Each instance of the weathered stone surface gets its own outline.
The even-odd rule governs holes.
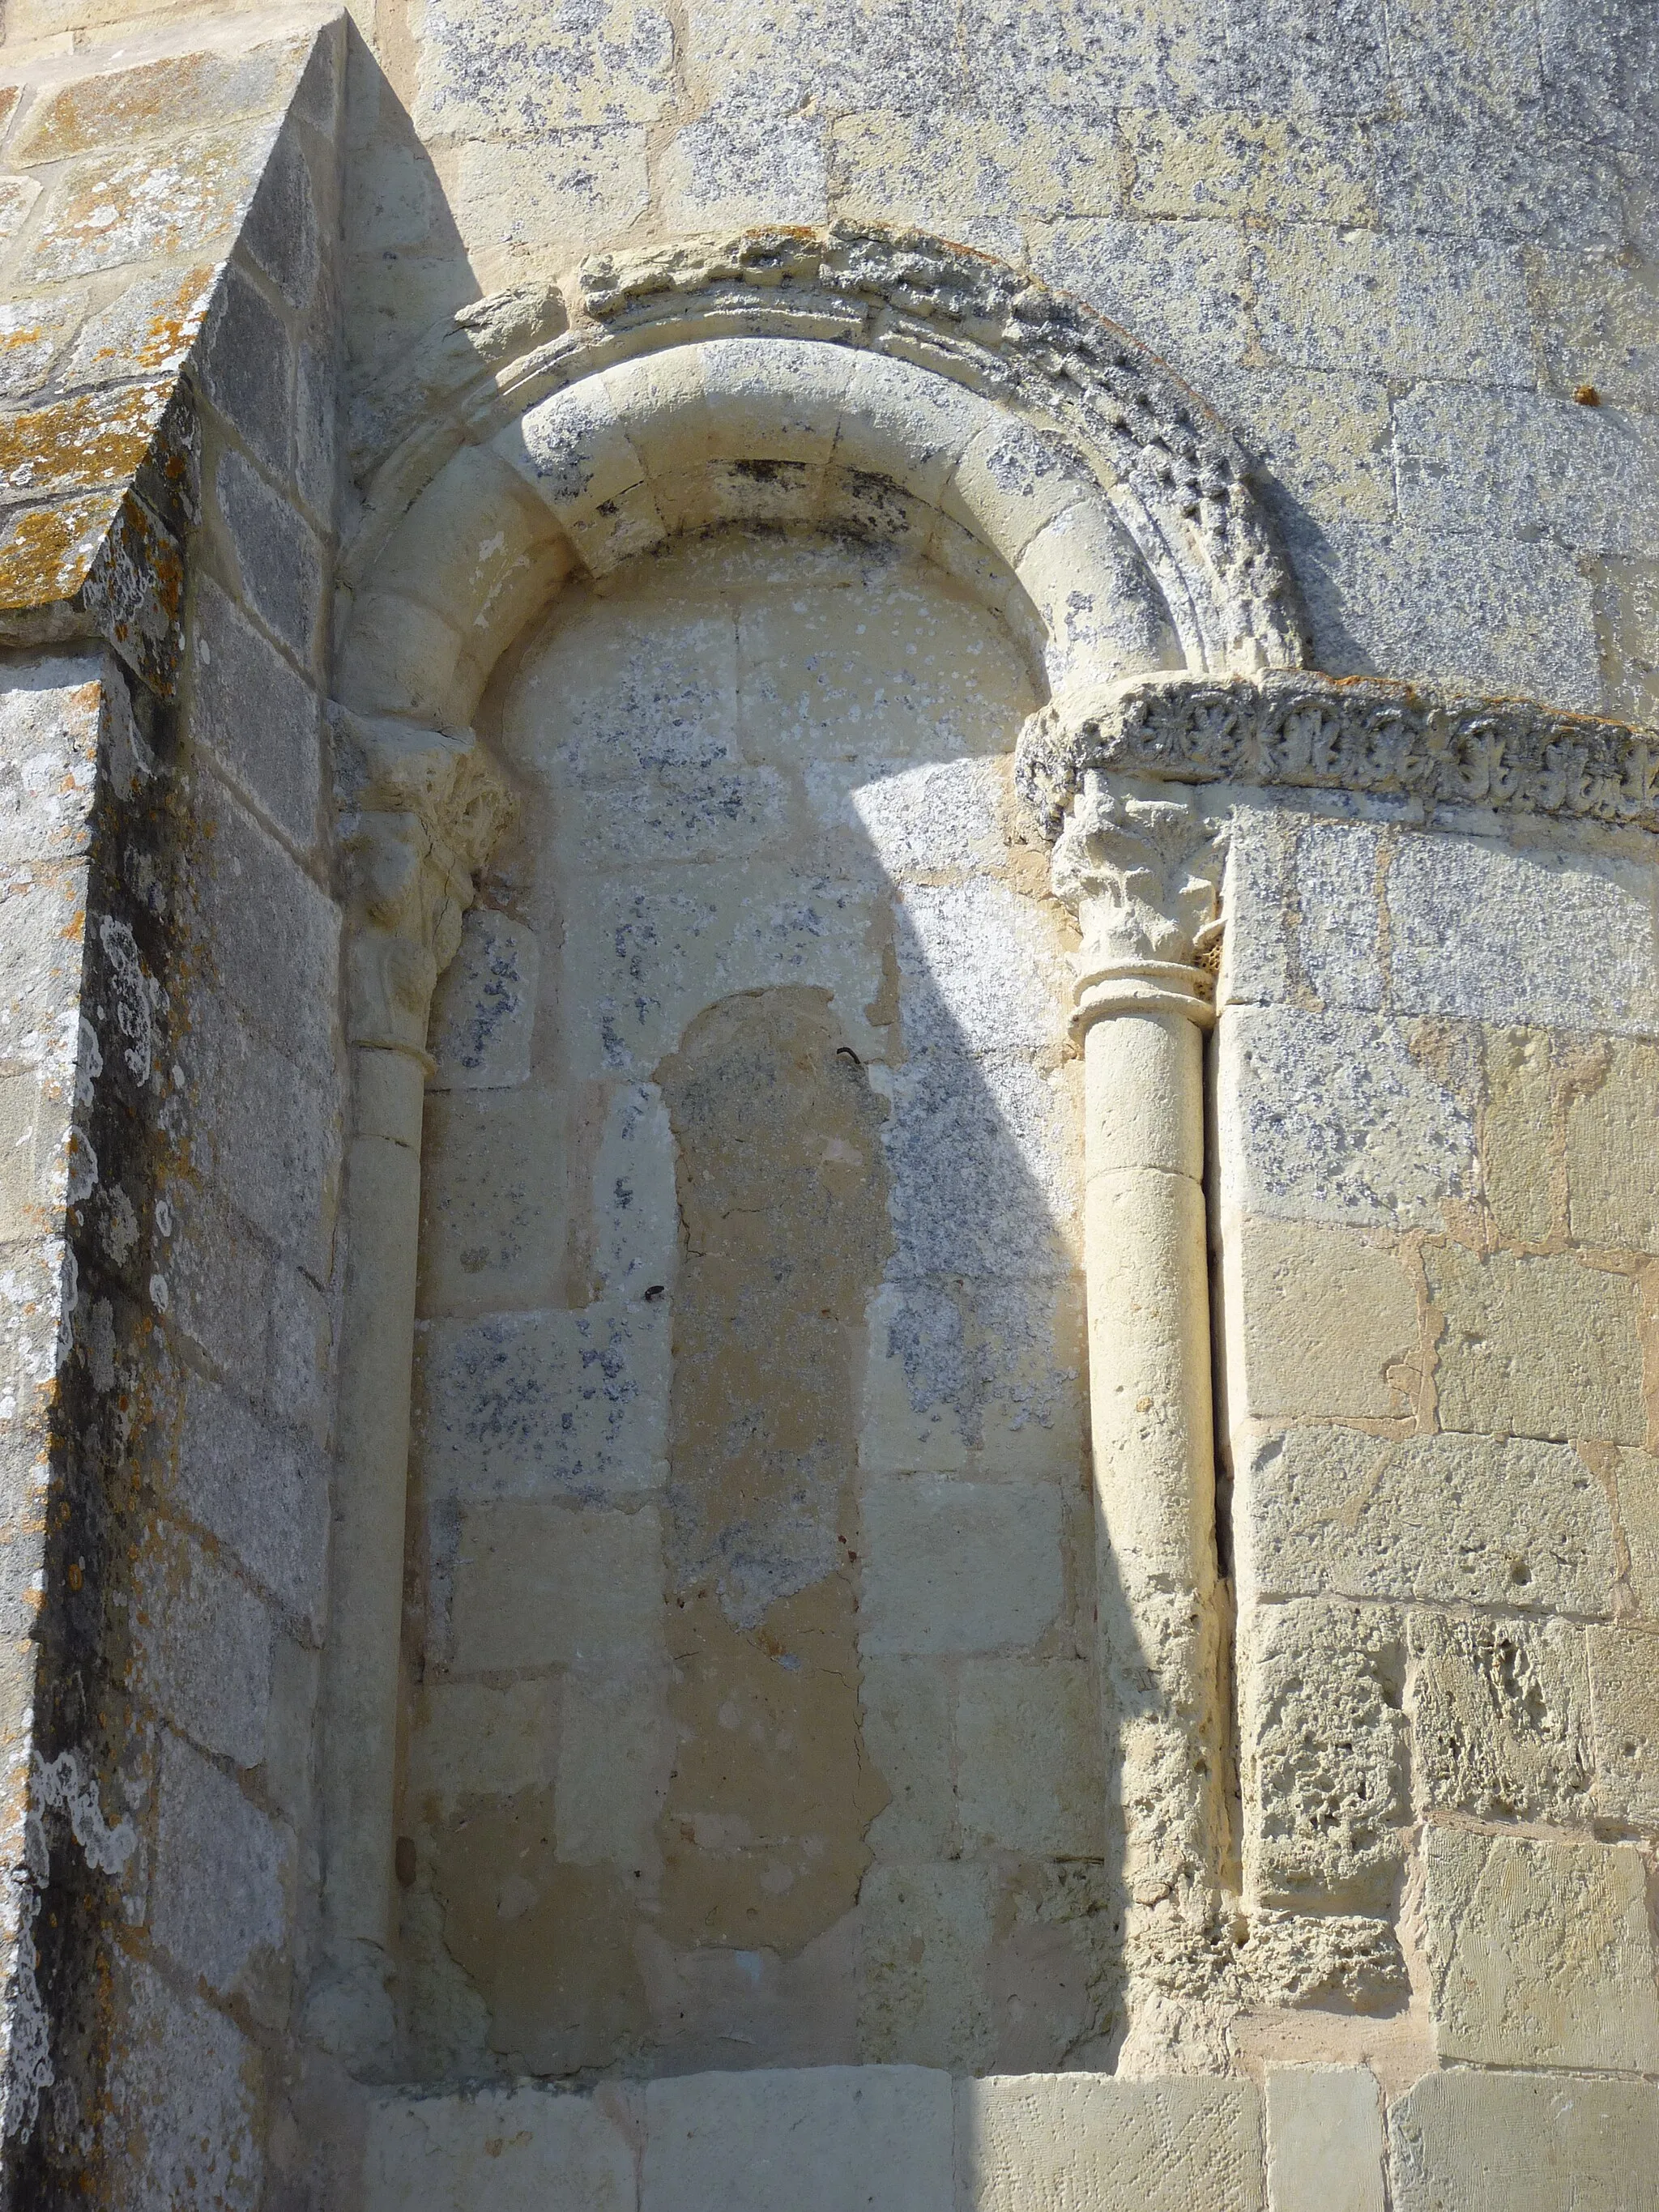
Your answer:
[[[1521,1818],[1567,1825],[1587,1820],[1592,1809],[1591,1691],[1582,1632],[1564,1623],[1468,1619],[1415,1613],[1410,1621],[1415,1768],[1424,1804],[1490,1819]]]
[[[198,739],[207,745],[268,818],[304,852],[316,841],[320,788],[319,709],[314,690],[242,616],[210,577],[197,582],[192,634],[195,676],[193,726]]]
[[[1574,1239],[1591,1246],[1650,1252],[1659,1241],[1659,1173],[1654,1166],[1654,1093],[1659,1079],[1659,1054],[1653,1047],[1621,1042],[1607,1043],[1577,1076],[1565,1112],[1569,1221]]]
[[[473,1506],[463,1516],[450,1623],[450,1649],[455,1670],[497,1674],[557,1664],[600,1666],[647,1651],[661,1606],[662,1546],[657,1512],[648,1505],[632,1512],[565,1507],[533,1499],[506,1499]]]
[[[1259,2094],[1250,2084],[1185,2079],[1139,2081],[1087,2075],[1034,2075],[963,2082],[958,2088],[958,2138],[966,2203],[976,2212],[1017,2212],[1030,2204],[1068,2212],[1087,2206],[1108,2212],[1146,2207],[1146,2212],[1258,2212],[1263,2202]]]
[[[135,1568],[135,1638],[139,1656],[137,1686],[163,1716],[210,1752],[229,1757],[241,1768],[258,1766],[263,1757],[265,1711],[270,1694],[272,1631],[270,1614],[255,1596],[191,1540],[162,1526],[155,1530]],[[191,1621],[188,1641],[172,1632],[182,1616]]]
[[[492,2196],[503,2212],[633,2212],[636,2201],[633,2136],[637,2123],[625,2092],[580,2097],[527,2084],[515,2087],[488,2087],[459,2096],[381,2095],[370,2102],[363,2166],[365,2212],[399,2212],[416,2203],[435,2212],[470,2212],[481,2170],[488,2172]]]
[[[1522,2212],[1638,2212],[1659,2201],[1653,2168],[1659,2146],[1659,2094],[1650,2082],[1574,2079],[1540,2073],[1501,2074],[1458,2068],[1426,2076],[1391,2106],[1389,2121],[1393,2199],[1401,2212],[1458,2212],[1466,2204],[1502,2201]]]
[[[1229,1136],[1221,1169],[1223,1197],[1254,1214],[1286,1218],[1403,1227],[1441,1225],[1444,1201],[1468,1196],[1474,1182],[1474,1116],[1414,1043],[1412,1028],[1376,1017],[1310,1014],[1294,1007],[1241,1011],[1222,1023],[1218,1107]]]
[[[1267,2212],[1384,2212],[1382,2118],[1377,2081],[1364,2066],[1298,2066],[1270,2067],[1265,2083]]]
[[[1589,1631],[1589,1695],[1593,1709],[1596,1809],[1605,1814],[1648,1828],[1659,1824],[1659,1759],[1654,1742],[1653,1718],[1659,1693],[1659,1639],[1642,1631],[1599,1627]]]
[[[1589,1437],[1634,1445],[1644,1442],[1648,1428],[1642,1391],[1641,1299],[1638,1286],[1628,1276],[1584,1265],[1572,1257],[1519,1257],[1497,1253],[1483,1260],[1460,1246],[1426,1249],[1424,1261],[1441,1334],[1436,1354],[1440,1419],[1446,1429],[1553,1438]]]
[[[222,1997],[237,1991],[250,1999],[256,2013],[270,2015],[288,1927],[287,1886],[295,1875],[293,1839],[242,1795],[234,1781],[176,1738],[162,1737],[152,1926],[157,1942],[192,1981],[198,1978]]]
[[[956,1725],[961,1832],[965,1850],[1022,1851],[1036,1856],[1079,1859],[1099,1857],[1104,1850],[1104,1785],[1095,1667],[1089,1661],[1011,1662],[970,1660],[963,1666]]]
[[[1543,2062],[1565,2067],[1651,2071],[1659,2051],[1659,2013],[1643,1858],[1629,1845],[1550,1842],[1431,1827],[1425,1845],[1428,1952],[1437,2049],[1443,2057],[1502,2066]]]
[[[861,1609],[863,1648],[873,1655],[1020,1650],[1036,1646],[1059,1612],[1062,1596],[1060,1546],[1060,1498],[1054,1485],[1024,1482],[982,1483],[919,1475],[867,1483],[861,1503],[866,1554]]]
[[[179,1995],[149,1966],[124,1961],[113,2008],[118,2031],[99,2132],[102,2148],[135,2190],[164,2202],[189,2203],[192,2196],[224,2206],[227,2212],[252,2212],[262,2193],[265,2161],[257,2124],[264,2070],[256,2045],[228,2018],[193,1995]]]
[[[1238,1483],[1238,1537],[1243,1572],[1265,1596],[1318,1592],[1607,1615],[1612,1608],[1615,1567],[1613,1519],[1606,1491],[1591,1466],[1571,1448],[1527,1440],[1456,1436],[1391,1438],[1335,1428],[1297,1430],[1261,1438]]]
[[[1411,1817],[1406,1775],[1405,1649],[1399,1617],[1387,1609],[1305,1602],[1258,1609],[1241,1623],[1241,1785],[1245,1812],[1245,1878],[1262,1902],[1357,1910],[1387,1908],[1403,1850],[1396,1831]]]
[[[1242,1369],[1237,1385],[1237,1413],[1263,1419],[1389,1416],[1407,1411],[1417,1390],[1420,1327],[1415,1285],[1395,1253],[1361,1232],[1316,1223],[1282,1222],[1249,1217],[1237,1223],[1235,1261],[1242,1296]]]
[[[858,2203],[877,2212],[952,2212],[952,2124],[951,2085],[947,2075],[910,2067],[847,2069],[826,2067],[799,2072],[702,2075],[651,2083],[645,2091],[647,2135],[641,2199],[642,2212],[765,2212],[784,2190],[808,2212]]]

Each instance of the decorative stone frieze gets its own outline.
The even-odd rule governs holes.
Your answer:
[[[1523,700],[1477,698],[1370,678],[1337,678],[1301,670],[1218,679],[1183,672],[1133,677],[1108,687],[1097,699],[1056,699],[1031,717],[1021,736],[1016,763],[1017,789],[1034,825],[1050,839],[1058,835],[1066,810],[1091,770],[1189,783],[1222,782],[1333,789],[1413,800],[1424,810],[1479,807],[1659,830],[1659,738],[1648,731]]]

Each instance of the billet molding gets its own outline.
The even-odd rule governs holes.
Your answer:
[[[1091,772],[1188,784],[1220,783],[1330,790],[1413,801],[1425,812],[1472,808],[1659,830],[1659,733],[1521,699],[1481,697],[1372,677],[1336,678],[1300,670],[1220,678],[1182,672],[1136,676],[1104,688],[1097,698],[1054,700],[1028,719],[1017,745],[1015,785],[1030,827],[1050,842],[1061,835],[1067,812]]]
[[[837,222],[821,228],[768,228],[592,258],[558,287],[526,284],[468,307],[424,339],[377,389],[356,403],[354,466],[366,489],[362,520],[341,561],[348,592],[368,586],[387,540],[444,465],[464,446],[481,446],[541,399],[619,363],[687,343],[719,337],[804,338],[891,356],[975,392],[1061,436],[1114,496],[1181,629],[1189,659],[1215,670],[1302,665],[1309,645],[1291,567],[1254,483],[1252,460],[1221,418],[1129,332],[1021,270],[916,230]]]

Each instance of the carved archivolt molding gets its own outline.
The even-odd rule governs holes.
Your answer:
[[[1139,675],[1106,687],[1095,697],[1058,698],[1029,720],[1017,749],[1016,784],[1033,828],[1053,840],[1091,770],[1187,783],[1227,781],[1260,787],[1286,786],[1408,799],[1425,810],[1480,808],[1659,830],[1659,736],[1640,729],[1522,700],[1471,697],[1373,678],[1336,678],[1300,670],[1218,681],[1182,673]]]
[[[915,506],[933,507],[1011,569],[1023,550],[986,513],[958,513],[957,464],[989,426],[1045,450],[1047,469],[1066,478],[1099,544],[1120,536],[1158,586],[1175,647],[1142,661],[1223,672],[1297,665],[1305,656],[1288,568],[1250,483],[1248,459],[1219,419],[1127,333],[1000,263],[910,232],[836,226],[823,231],[768,230],[592,260],[561,290],[527,287],[475,307],[415,354],[360,422],[369,444],[404,433],[369,477],[362,521],[341,566],[349,594],[341,665],[349,704],[460,726],[501,650],[568,574],[642,549],[679,527],[750,516],[914,537]],[[744,339],[773,349],[772,398],[757,394],[744,428],[718,377],[704,376],[713,403],[696,423],[690,349],[709,359]],[[535,471],[520,429],[551,400],[554,416],[608,418],[619,434],[592,450],[592,474]],[[678,483],[702,433],[705,461],[772,469],[699,505]],[[633,483],[615,477],[636,434]],[[896,509],[881,488],[896,486],[911,507]],[[665,438],[658,403],[679,418]]]

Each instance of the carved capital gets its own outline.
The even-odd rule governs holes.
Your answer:
[[[424,1054],[432,990],[459,943],[462,916],[473,897],[474,879],[514,808],[513,794],[471,732],[453,735],[357,715],[337,707],[332,710],[341,843],[347,858],[349,926],[347,959],[347,1019],[349,1042]]]
[[[1213,829],[1201,818],[1191,793],[1131,784],[1089,771],[1055,841],[1051,865],[1053,890],[1077,913],[1083,940],[1076,962],[1074,1030],[1079,1032],[1109,1012],[1177,1012],[1206,1026],[1212,1020],[1212,979],[1205,956],[1219,931],[1217,911],[1219,855]]]

